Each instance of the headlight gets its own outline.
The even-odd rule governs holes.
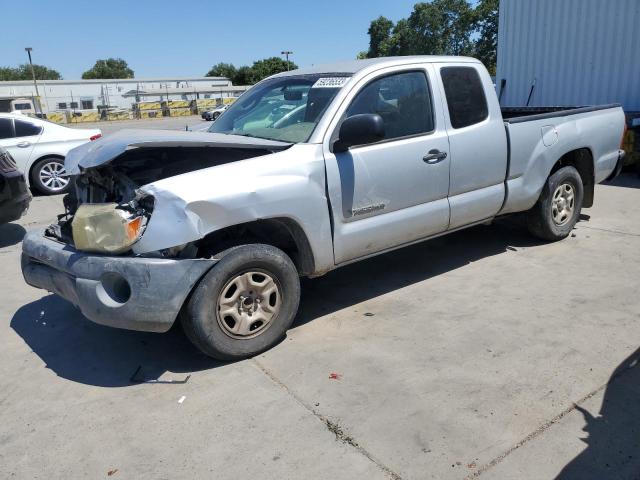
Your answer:
[[[75,247],[79,250],[96,252],[117,254],[127,251],[141,236],[146,225],[147,219],[145,215],[120,208],[114,203],[106,204],[83,204],[78,207],[72,222],[72,230]]]

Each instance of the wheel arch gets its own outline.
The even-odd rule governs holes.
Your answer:
[[[312,275],[315,271],[315,260],[312,248],[304,229],[293,219],[286,217],[277,217],[273,218],[260,219],[244,223],[229,226],[211,233],[194,243],[198,249],[198,256],[205,257],[237,245],[248,243],[264,243],[280,249],[290,257],[301,275]]]
[[[549,176],[553,175],[559,169],[566,166],[573,166],[578,172],[582,180],[584,193],[583,198],[583,207],[588,208],[592,206],[594,201],[595,176],[594,169],[594,157],[591,149],[587,147],[576,149],[567,152],[560,157],[552,167]]]

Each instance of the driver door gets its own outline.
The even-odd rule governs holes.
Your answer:
[[[325,141],[325,156],[329,197],[334,221],[334,261],[339,264],[415,241],[445,231],[449,224],[449,204],[447,199],[449,184],[449,144],[440,102],[435,102],[432,93],[433,71],[430,66],[423,66],[373,74],[359,82],[347,106],[339,115],[330,140],[335,140],[342,121],[350,116],[365,113],[377,113],[384,119],[385,139],[376,143],[351,147],[347,152],[335,153],[331,151],[331,141]]]

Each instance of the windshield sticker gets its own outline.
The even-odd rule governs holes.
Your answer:
[[[340,88],[344,86],[349,79],[349,77],[325,77],[323,78],[319,78],[311,88]]]

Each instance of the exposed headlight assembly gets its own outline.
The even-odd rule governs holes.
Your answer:
[[[147,224],[148,216],[144,210],[136,208],[130,204],[120,205],[113,203],[106,203],[102,204],[83,204],[78,207],[72,222],[72,231],[75,248],[83,251],[116,254],[126,252],[142,235]]]

